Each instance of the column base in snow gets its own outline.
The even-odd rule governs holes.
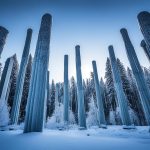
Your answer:
[[[58,127],[58,130],[61,130],[59,131],[64,130],[68,130],[69,128],[69,122],[65,122],[61,125],[63,126]]]
[[[107,125],[103,124],[100,124],[99,128],[107,129]]]
[[[68,126],[69,125],[69,121],[64,121],[64,126]]]
[[[8,129],[9,131],[8,126],[0,126],[0,131],[8,131]]]
[[[57,130],[63,131],[64,130],[68,130],[69,128],[69,123],[67,122],[63,122],[61,126],[57,127],[59,129]]]
[[[123,124],[123,129],[135,129],[137,128],[133,125],[128,125],[130,126],[124,125]]]
[[[59,127],[58,130],[62,131],[67,129],[64,127]]]
[[[88,128],[84,127],[78,127],[79,130],[86,130]]]
[[[16,130],[20,129],[20,125],[14,124],[12,125],[10,125],[8,126],[9,130]]]

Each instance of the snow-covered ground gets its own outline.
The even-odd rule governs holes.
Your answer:
[[[59,131],[61,130],[54,130],[46,129],[41,133],[29,133],[23,134],[23,130],[4,131],[0,131],[0,150],[149,150],[150,148],[150,133],[148,132],[149,128],[147,127],[137,127],[136,129],[126,130],[121,128],[123,127],[119,126],[108,126],[108,129],[100,129],[96,127],[93,127],[87,130],[79,130],[75,128],[74,128],[67,130]]]

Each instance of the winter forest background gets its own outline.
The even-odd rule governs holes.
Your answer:
[[[139,94],[137,89],[136,82],[131,69],[129,67],[125,68],[122,62],[121,62],[118,57],[117,62],[118,66],[121,76],[122,83],[124,91],[128,99],[128,106],[131,119],[133,124],[137,126],[138,125],[143,125],[141,126],[147,125],[141,104]],[[119,112],[118,104],[115,90],[114,86],[112,73],[111,68],[110,60],[108,57],[107,59],[105,71],[105,77],[100,79],[100,83],[102,91],[103,91],[102,95],[104,104],[104,109],[107,122],[108,125],[120,125],[122,124]],[[51,123],[57,122],[59,128],[59,123],[63,123],[63,87],[63,83],[56,83],[53,79],[50,85],[49,84],[50,88],[47,101],[47,109],[46,120]],[[97,111],[96,96],[94,83],[93,72],[90,73],[90,78],[83,80],[84,96],[85,107],[86,113],[86,119],[88,126],[94,126],[98,125],[97,120],[96,113]],[[70,100],[69,105],[70,113],[70,120],[72,124],[78,124],[78,114],[77,93],[77,89],[76,82],[73,76],[69,81],[69,98]],[[30,55],[28,62],[26,71],[25,75],[25,79],[23,87],[23,91],[19,115],[19,123],[24,122],[25,116],[25,111],[29,89],[30,78],[32,66],[32,56]],[[19,65],[17,59],[16,55],[13,56],[15,62],[11,73],[11,77],[9,82],[10,86],[10,91],[8,97],[8,102],[7,104],[9,108],[9,114],[11,110],[15,93],[17,77]],[[149,68],[143,67],[144,76],[147,84],[150,89],[150,72]],[[7,60],[6,62],[5,66],[7,64]]]

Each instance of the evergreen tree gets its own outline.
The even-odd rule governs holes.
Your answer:
[[[47,122],[49,116],[47,115],[49,114],[48,110],[50,107],[50,88],[49,79],[50,73],[48,70],[47,75],[47,98],[45,112],[45,121]]]
[[[146,82],[150,90],[150,70],[145,67],[144,68],[144,74]]]
[[[88,127],[93,126],[97,126],[98,125],[97,114],[97,106],[96,108],[95,103],[93,97],[93,95],[90,100],[89,107],[89,112],[87,113],[87,117],[86,122]]]
[[[110,109],[109,116],[109,120],[107,122],[109,123],[107,124],[114,125],[116,124],[116,117],[115,119],[116,115],[115,112],[111,110]]]
[[[25,117],[25,112],[27,101],[29,90],[30,80],[31,76],[32,62],[32,57],[30,54],[29,58],[26,70],[24,82],[23,88],[22,99],[21,98],[20,113],[19,122],[20,122],[24,121]]]
[[[70,89],[71,97],[70,95],[71,99],[70,99],[72,104],[71,105],[71,109],[74,115],[74,116],[77,124],[78,122],[78,110],[77,95],[77,90],[76,83],[74,77],[71,77],[70,85]]]
[[[119,111],[118,105],[117,98],[114,85],[113,79],[113,75],[112,73],[110,60],[108,57],[106,62],[105,77],[106,82],[105,80],[106,90],[106,97],[109,104],[110,112],[109,111],[109,119],[110,124],[113,124],[110,121],[114,119],[111,119],[113,118],[115,118],[115,124],[119,124],[117,125],[121,124],[120,112]],[[111,118],[110,117],[113,117]],[[113,123],[114,125],[114,122]]]
[[[11,112],[11,109],[12,107],[15,94],[16,86],[17,79],[19,68],[18,59],[17,61],[17,56],[15,55],[13,56],[14,60],[13,66],[10,79],[9,86],[10,88],[8,93],[10,94],[6,96],[8,96],[8,101],[7,101],[10,112]]]
[[[90,73],[89,86],[89,103],[90,101],[90,100],[93,96],[94,102],[97,108],[96,95],[96,93],[94,81],[94,73],[92,72]]]
[[[1,80],[2,70],[2,63],[0,61],[0,78]]]
[[[128,100],[129,111],[131,120],[133,124],[138,125],[139,125],[139,120],[137,115],[136,110],[135,108],[137,107],[136,100],[134,96],[134,90],[133,92],[129,79],[130,81],[130,79],[127,74],[127,72],[122,62],[118,59],[117,60],[118,66],[121,76],[123,88]]]
[[[18,64],[16,54],[6,60],[4,69],[3,70],[2,77],[0,85],[1,86],[0,89],[0,94],[1,92],[0,99],[0,126],[4,126],[8,125],[9,121],[9,111],[11,107],[13,102],[13,98],[10,96],[8,96],[12,93],[10,92],[15,92],[16,78],[18,71]],[[11,101],[8,100],[10,99]]]
[[[58,94],[59,92],[58,100],[59,104],[62,103],[63,103],[63,98],[64,100],[63,95],[64,97],[64,93],[63,86],[64,88],[64,83],[59,83],[59,90]]]
[[[108,100],[106,95],[107,95],[106,91],[106,87],[104,82],[103,79],[104,78],[101,78],[100,83],[102,94],[102,96],[104,104],[104,112],[106,117],[107,125],[109,122],[109,117],[110,109],[110,105],[109,100]]]
[[[121,77],[123,88],[125,94],[126,94],[128,101],[131,101],[132,99],[132,93],[130,88],[130,84],[128,79],[126,70],[122,62],[117,58],[118,69],[119,69]]]
[[[84,97],[84,101],[85,113],[87,110],[87,103],[85,95],[86,88],[86,84],[84,78],[83,81],[83,89]]]
[[[137,115],[139,120],[139,124],[142,125],[146,125],[146,121],[143,110],[141,102],[139,93],[137,87],[135,79],[132,72],[130,68],[127,68],[127,71],[128,79],[130,83],[130,89],[132,93],[132,97],[131,101],[129,101],[130,106],[134,111]]]
[[[48,117],[52,117],[50,115],[51,111],[50,108],[51,110],[51,100],[50,93],[50,89],[49,87],[49,93],[48,91],[49,95],[49,96],[47,100],[46,114],[46,121],[50,118]],[[50,83],[49,86],[50,88]]]
[[[135,125],[139,125],[140,123],[139,124],[139,119],[136,113],[133,109],[129,108],[129,113],[131,121],[131,123]]]
[[[114,111],[116,110],[117,104],[116,95],[114,85],[112,72],[111,67],[110,60],[108,57],[106,63],[105,75],[106,83],[105,81],[106,86],[107,94],[108,101],[109,99],[111,109]]]
[[[88,78],[85,83],[85,80],[83,80],[83,84],[84,94],[84,100],[85,108],[85,112],[88,112],[89,110],[89,103],[88,105],[90,97],[91,94],[89,89],[90,89],[88,81]]]
[[[63,112],[64,107],[62,103],[56,103],[54,112],[52,116],[48,119],[47,124],[47,128],[54,129],[59,128],[57,129],[62,129],[66,128],[65,123],[64,125]],[[75,124],[75,121],[74,116],[71,110],[69,110],[69,124]]]
[[[55,108],[55,84],[53,79],[52,82],[50,90],[50,105],[49,112],[48,116],[51,117],[53,115]]]

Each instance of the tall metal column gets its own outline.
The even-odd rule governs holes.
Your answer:
[[[65,55],[64,58],[64,102],[63,100],[64,108],[64,123],[68,123],[69,119],[69,90],[68,75],[68,55]]]
[[[98,108],[98,112],[97,116],[98,114],[99,127],[107,128],[106,127],[106,123],[104,111],[104,106],[103,106],[104,104],[102,96],[102,93],[99,80],[98,76],[97,69],[96,61],[92,61],[93,70],[94,76],[94,81],[96,92],[96,97]]]
[[[18,123],[19,113],[21,101],[23,89],[24,81],[26,70],[27,65],[29,56],[29,52],[31,40],[32,34],[32,29],[28,29],[27,32],[27,34],[24,48],[21,61],[20,68],[17,80],[15,95],[12,108],[11,115],[11,124],[16,124]]]
[[[75,48],[76,56],[76,68],[77,84],[77,91],[78,107],[78,118],[80,129],[85,129],[86,127],[85,111],[84,100],[84,96],[83,89],[82,80],[81,65],[80,51],[80,47],[78,44]]]
[[[113,78],[115,89],[116,92],[119,105],[120,113],[121,113],[121,117],[123,125],[130,126],[131,124],[130,116],[129,115],[127,102],[127,98],[123,90],[123,89],[120,73],[118,69],[118,67],[114,51],[113,46],[109,46],[109,55],[111,63],[112,70],[113,76]],[[124,128],[126,128],[125,126]]]
[[[46,89],[47,91],[47,75],[49,60],[49,52],[50,36],[51,32],[52,16],[49,14],[45,14],[42,18],[41,24],[38,37],[35,54],[33,62],[31,77],[29,92],[28,100],[27,104],[25,122],[24,133],[29,132],[42,132],[44,123],[44,120],[45,106],[47,94]]]

